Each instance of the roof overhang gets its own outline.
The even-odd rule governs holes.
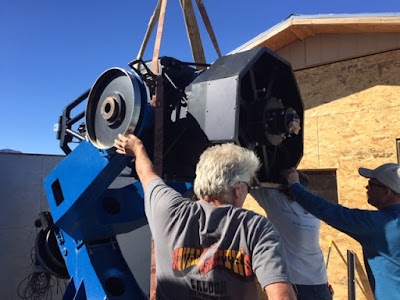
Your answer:
[[[354,15],[310,15],[306,16],[298,15],[293,15],[284,21],[269,29],[243,45],[231,52],[232,53],[248,50],[257,47],[264,46],[269,48],[275,52],[294,42],[304,40],[309,37],[312,37],[318,34],[345,33],[383,33],[400,32],[400,13],[393,13],[391,14],[382,14],[378,15],[374,14]]]

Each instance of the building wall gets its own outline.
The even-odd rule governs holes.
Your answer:
[[[34,224],[41,211],[48,211],[48,204],[43,185],[43,181],[47,176],[60,162],[63,158],[62,156],[0,153],[0,186],[2,206],[0,210],[0,263],[1,267],[0,274],[0,299],[19,299],[18,290],[23,297],[27,281],[25,279],[32,274],[33,268],[32,261],[33,249],[38,231]],[[150,266],[151,234],[148,225],[136,230],[117,237],[121,250],[128,265],[145,294],[149,295],[150,283]],[[52,290],[52,294],[45,299],[60,300],[65,289],[64,282],[61,282],[61,290],[55,286]],[[34,299],[33,295],[25,299]]]
[[[1,267],[0,294],[0,299],[19,299],[17,289],[23,295],[27,281],[25,279],[31,274],[33,269],[32,260],[33,250],[37,233],[37,228],[33,224],[38,217],[40,211],[48,210],[48,207],[42,182],[45,177],[61,160],[62,156],[16,154],[6,153],[0,153],[0,181],[1,201],[2,205],[0,211],[0,263]],[[52,299],[61,299],[61,294],[57,294],[55,289]]]
[[[320,65],[349,59],[373,54],[400,48],[400,33],[396,32],[390,33],[341,33],[319,34],[307,38],[307,39],[296,41],[281,49],[277,53],[287,60],[290,61],[294,70],[303,69]]]
[[[299,166],[302,170],[336,169],[339,203],[350,208],[375,209],[366,202],[366,191],[367,179],[358,175],[358,167],[374,168],[381,164],[389,162],[397,162],[396,138],[400,138],[400,129],[398,125],[398,117],[400,113],[400,51],[396,50],[383,53],[321,66],[295,72],[306,110],[304,130],[304,155]],[[335,300],[347,299],[347,250],[353,250],[356,255],[356,299],[373,299],[364,267],[361,248],[355,240],[325,224],[322,223],[320,243],[326,257],[331,240],[333,241],[328,266],[328,277],[335,291]],[[262,213],[261,208],[249,197],[246,202],[245,207]]]
[[[397,162],[396,138],[400,138],[400,130],[397,125],[400,108],[399,94],[400,90],[400,51],[398,50],[345,61],[297,72],[296,76],[306,109],[304,134],[305,152],[299,167],[303,169],[314,169],[337,168],[337,174],[339,203],[352,208],[373,209],[366,201],[366,191],[367,179],[359,176],[357,171],[360,166],[372,168],[387,162]],[[358,243],[346,235],[335,230],[329,226],[323,226],[321,232],[321,244],[326,254],[330,239],[334,241],[342,255],[346,258],[347,249],[354,250],[358,258],[362,262],[362,253]],[[330,280],[338,292],[337,299],[346,299],[347,295],[346,268],[341,258],[336,254],[336,260],[333,255],[336,249],[332,249],[331,263],[328,267],[328,273]],[[365,299],[371,299],[368,283],[364,272],[360,270],[357,272],[359,283],[357,289],[357,299],[362,299],[365,290]]]

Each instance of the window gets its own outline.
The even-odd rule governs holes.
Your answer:
[[[336,173],[336,169],[324,169],[326,170],[320,169],[322,170],[300,170],[304,173],[309,177],[310,181],[308,188],[312,193],[325,199],[331,202],[331,203],[338,204],[337,182]]]

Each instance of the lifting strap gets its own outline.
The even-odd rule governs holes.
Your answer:
[[[154,47],[152,61],[152,71],[156,76],[156,93],[151,101],[155,111],[155,128],[154,137],[155,141],[154,148],[154,164],[157,171],[161,176],[162,168],[163,138],[163,132],[162,128],[163,124],[163,86],[158,63],[159,58],[167,4],[167,0],[159,0],[151,17],[143,40],[137,56],[137,61],[142,59],[150,37],[154,29],[156,22],[158,22],[157,32]],[[197,64],[206,64],[205,55],[195,14],[192,3],[193,0],[180,0],[181,9],[183,13],[188,37],[194,61]],[[202,0],[195,0],[205,26],[215,49],[219,57],[221,57],[221,53],[213,30]],[[156,266],[154,241],[152,238],[151,253],[150,296],[150,300],[156,300]],[[204,68],[204,66],[195,66],[199,69]]]
[[[157,75],[159,75],[158,61],[160,50],[163,31],[164,25],[165,15],[167,3],[167,0],[158,0],[161,1],[161,6],[159,14],[159,18],[157,31],[154,50],[153,53],[152,65],[153,73]]]

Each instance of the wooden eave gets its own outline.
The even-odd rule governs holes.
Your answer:
[[[385,33],[400,32],[400,17],[373,17],[369,16],[363,17],[333,17],[315,18],[292,18],[274,27],[270,30],[260,35],[241,47],[238,51],[242,51],[251,49],[255,47],[266,46],[275,52],[294,42],[300,40],[304,40],[309,37],[312,37],[318,34],[344,33]]]

